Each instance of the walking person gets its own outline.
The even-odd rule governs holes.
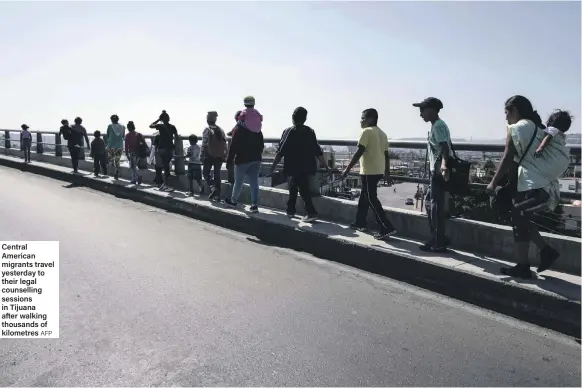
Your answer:
[[[388,140],[386,135],[378,126],[378,112],[374,109],[365,109],[362,114],[360,123],[362,130],[358,143],[358,148],[352,159],[346,168],[342,173],[341,178],[344,180],[349,172],[358,161],[360,162],[360,174],[362,185],[361,194],[358,203],[357,213],[355,222],[350,225],[351,228],[362,231],[365,231],[367,227],[367,216],[369,208],[371,207],[377,222],[380,226],[380,232],[375,234],[375,239],[383,239],[395,234],[396,230],[387,218],[380,202],[377,196],[377,185],[383,177],[386,181],[391,181],[390,176],[388,149]]]
[[[119,179],[120,160],[122,155],[124,146],[123,144],[125,136],[126,127],[119,123],[119,117],[115,114],[110,117],[111,123],[107,128],[107,144],[109,161],[112,166],[115,180]]]
[[[20,136],[20,142],[22,146],[22,149],[24,153],[24,162],[26,163],[30,163],[31,161],[31,151],[32,139],[32,135],[30,131],[28,131],[29,127],[25,124],[21,125],[22,130]]]
[[[532,221],[533,209],[544,203],[551,211],[558,205],[560,196],[558,179],[568,167],[570,162],[568,149],[566,147],[565,140],[557,137],[550,142],[546,140],[543,153],[537,152],[544,141],[546,127],[528,99],[523,96],[517,95],[508,99],[505,104],[506,120],[508,124],[505,150],[497,171],[487,188],[490,192],[494,192],[502,178],[510,174],[509,180],[514,184],[510,188],[513,199],[511,214],[511,221],[515,244],[515,257],[518,263],[513,267],[501,267],[501,273],[509,276],[528,279],[533,277],[530,267],[529,252],[530,243],[533,242],[539,250],[540,262],[537,272],[539,273],[550,268],[559,256],[559,252],[547,244]],[[564,114],[560,111],[549,117],[548,125],[565,133],[572,123],[569,113]],[[519,160],[515,169],[516,160]]]
[[[128,132],[125,138],[125,150],[126,156],[129,162],[131,173],[131,179],[130,183],[133,184],[141,185],[142,181],[142,177],[139,171],[138,164],[140,157],[140,149],[145,143],[145,139],[142,134],[136,131],[133,121],[128,121],[127,128]]]
[[[94,139],[91,143],[90,150],[90,155],[94,161],[94,176],[99,177],[100,170],[102,170],[104,175],[107,175],[107,165],[106,146],[104,141],[101,137],[101,133],[98,130],[94,132]]]
[[[227,160],[227,167],[234,164],[234,176],[235,180],[232,191],[231,196],[224,201],[229,205],[236,207],[244,184],[245,178],[248,178],[251,192],[251,200],[250,213],[257,213],[260,192],[259,188],[258,179],[261,167],[264,144],[263,134],[260,130],[256,132],[256,126],[251,130],[246,126],[238,125],[234,132]]]
[[[74,125],[70,128],[68,144],[68,148],[70,153],[73,167],[73,173],[76,174],[78,173],[78,165],[80,158],[80,154],[85,144],[89,147],[90,145],[86,129],[82,125],[82,118],[78,117],[74,121]],[[85,143],[83,141],[85,139]]]
[[[190,145],[187,150],[188,164],[188,169],[187,176],[188,176],[190,192],[187,194],[192,195],[194,194],[194,181],[197,182],[200,194],[204,194],[204,187],[202,183],[202,165],[200,156],[201,152],[200,148],[197,144],[198,140],[197,136],[193,134],[189,136],[189,141]]]
[[[312,201],[312,197],[309,185],[309,180],[317,171],[317,164],[313,161],[317,159],[329,172],[329,168],[318,143],[314,130],[305,124],[307,117],[307,110],[302,107],[297,107],[292,115],[292,120],[293,126],[286,129],[283,133],[276,156],[271,169],[271,176],[282,157],[284,161],[284,173],[288,177],[289,195],[287,206],[287,216],[291,218],[295,216],[297,196],[298,192],[300,193],[305,205],[306,214],[302,219],[303,222],[311,222],[317,220],[317,213]]]
[[[433,97],[429,97],[419,103],[414,103],[413,106],[419,108],[420,112],[420,117],[426,122],[431,122],[431,127],[427,141],[427,151],[429,160],[430,174],[430,184],[426,196],[426,206],[431,234],[431,239],[419,248],[428,252],[442,252],[446,250],[449,243],[446,233],[446,202],[448,198],[448,194],[445,187],[445,182],[448,181],[450,172],[447,167],[447,161],[450,155],[451,145],[451,138],[449,129],[446,123],[440,118],[439,113],[443,107],[443,103],[438,99]]]
[[[158,132],[159,139],[158,137],[157,151],[160,157],[163,169],[163,182],[159,188],[162,191],[171,190],[171,187],[169,183],[169,179],[171,171],[171,161],[174,155],[175,146],[175,142],[180,141],[176,127],[170,123],[170,117],[164,109],[158,119],[150,125],[150,128],[154,129]]]
[[[203,164],[203,176],[209,187],[210,192],[209,199],[211,200],[215,199],[220,201],[221,187],[221,169],[227,154],[226,134],[216,123],[218,115],[216,111],[210,111],[207,115],[207,122],[208,126],[204,129],[201,150],[201,160]],[[213,176],[209,175],[211,170],[213,170]]]

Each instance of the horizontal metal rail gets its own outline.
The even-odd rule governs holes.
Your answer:
[[[505,144],[469,142],[454,142],[455,150],[462,151],[493,152],[503,152]],[[426,141],[410,141],[394,140],[390,142],[390,148],[403,149],[420,149],[425,150],[427,146]],[[326,146],[340,146],[353,147],[357,146],[357,140],[335,139],[318,139],[318,144]],[[581,155],[581,144],[566,144],[572,155]],[[31,133],[37,133],[56,136],[59,135],[59,132],[51,131],[31,131]],[[280,138],[265,138],[263,142],[270,144],[275,144],[279,142]],[[0,129],[3,132],[19,133],[22,131],[6,129]],[[145,139],[153,140],[154,135],[144,135]],[[189,136],[179,136],[182,141],[187,141]],[[87,134],[91,137],[93,135]]]
[[[502,144],[464,142],[454,143],[456,151],[466,151],[483,152],[502,153],[506,145]],[[426,141],[402,141],[396,140],[390,142],[390,147],[397,149],[406,149],[425,150],[427,146]],[[55,143],[43,142],[39,141],[38,135],[37,140],[32,142],[33,145],[61,147],[65,146],[62,142],[60,133],[53,131],[30,131],[32,134],[47,135],[55,136]],[[353,147],[357,146],[357,141],[353,140],[333,139],[318,139],[319,144],[325,146],[340,146]],[[391,176],[394,181],[422,184],[429,184],[429,180],[425,178],[395,175]],[[567,144],[571,156],[580,157],[581,151],[581,144]],[[580,199],[580,193],[561,192],[562,198],[575,199]],[[0,148],[5,148],[5,143],[20,143],[20,139],[5,138],[4,142],[0,142]],[[485,190],[487,184],[471,183],[470,188],[477,190]],[[8,135],[22,132],[17,130],[0,129],[0,134]],[[278,138],[265,138],[264,142],[268,144],[276,144],[281,140]],[[263,159],[265,164],[272,161],[274,156],[269,157],[266,154]],[[144,135],[144,137],[152,142],[154,137],[153,135]],[[184,142],[188,140],[188,136],[178,136]],[[350,173],[349,176],[358,176],[358,173]],[[89,134],[90,138],[94,137]],[[82,147],[86,149],[89,147]]]

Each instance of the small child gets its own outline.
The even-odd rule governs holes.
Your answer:
[[[105,141],[101,138],[101,134],[98,130],[94,132],[94,139],[90,145],[90,155],[94,160],[94,176],[98,178],[100,171],[100,167],[103,171],[104,175],[107,175],[107,169],[106,150]]]
[[[540,145],[536,151],[535,157],[540,157],[544,150],[555,137],[559,137],[565,141],[565,133],[569,130],[572,121],[572,117],[568,111],[557,110],[549,117],[544,130],[546,134]]]
[[[198,139],[196,135],[189,135],[189,141],[190,145],[187,150],[188,164],[188,172],[187,172],[189,183],[190,190],[189,195],[194,195],[194,186],[193,184],[195,180],[199,187],[200,194],[204,194],[204,187],[202,183],[202,165],[200,157],[201,150],[197,143]]]
[[[232,133],[238,126],[246,128],[253,132],[257,133],[261,131],[262,127],[263,116],[254,108],[255,104],[255,97],[249,96],[244,99],[244,105],[246,109],[241,112],[238,116],[237,121],[237,125],[233,129]]]

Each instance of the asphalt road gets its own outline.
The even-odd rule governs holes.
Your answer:
[[[199,386],[203,385],[272,386],[580,386],[580,346],[573,339],[379,277],[291,251],[261,244],[247,236],[84,188],[66,188],[66,183],[0,167],[0,235],[2,240],[60,240],[60,292],[61,312],[60,339],[45,340],[0,339],[0,386]]]

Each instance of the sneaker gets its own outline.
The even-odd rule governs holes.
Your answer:
[[[516,266],[512,267],[503,267],[499,270],[501,274],[513,277],[525,279],[532,279],[533,277],[532,272],[529,267],[529,265],[527,265],[517,264]]]
[[[433,240],[431,238],[431,240],[422,245],[423,246],[419,249],[426,251],[430,251],[433,244]],[[445,239],[444,243],[441,247],[435,248],[438,250],[447,249],[450,244],[450,239],[449,237],[445,237]]]
[[[355,222],[351,224],[350,223],[350,228],[361,232],[365,232],[368,231],[367,227],[365,226],[361,226],[357,224]]]
[[[286,214],[288,218],[293,218],[295,217],[295,213],[291,213],[287,212]]]
[[[257,205],[251,205],[249,211],[252,213],[257,213],[259,212],[258,207]]]
[[[186,196],[194,196],[194,193],[192,191],[188,191],[186,194]]]
[[[302,217],[301,221],[307,223],[315,221],[317,219],[317,215],[307,215],[303,217]]]
[[[129,184],[135,184],[133,185],[137,184],[137,181],[133,180],[129,182],[131,183]]]
[[[99,177],[99,174],[95,173],[94,172],[94,177]]]
[[[537,274],[550,268],[560,255],[558,251],[548,245],[540,251],[540,264],[537,270]]]
[[[237,207],[237,203],[233,201],[232,200],[230,197],[228,199],[227,197],[224,201],[226,204],[232,207]]]
[[[386,229],[374,235],[374,239],[381,240],[394,235],[397,233],[396,229]]]

